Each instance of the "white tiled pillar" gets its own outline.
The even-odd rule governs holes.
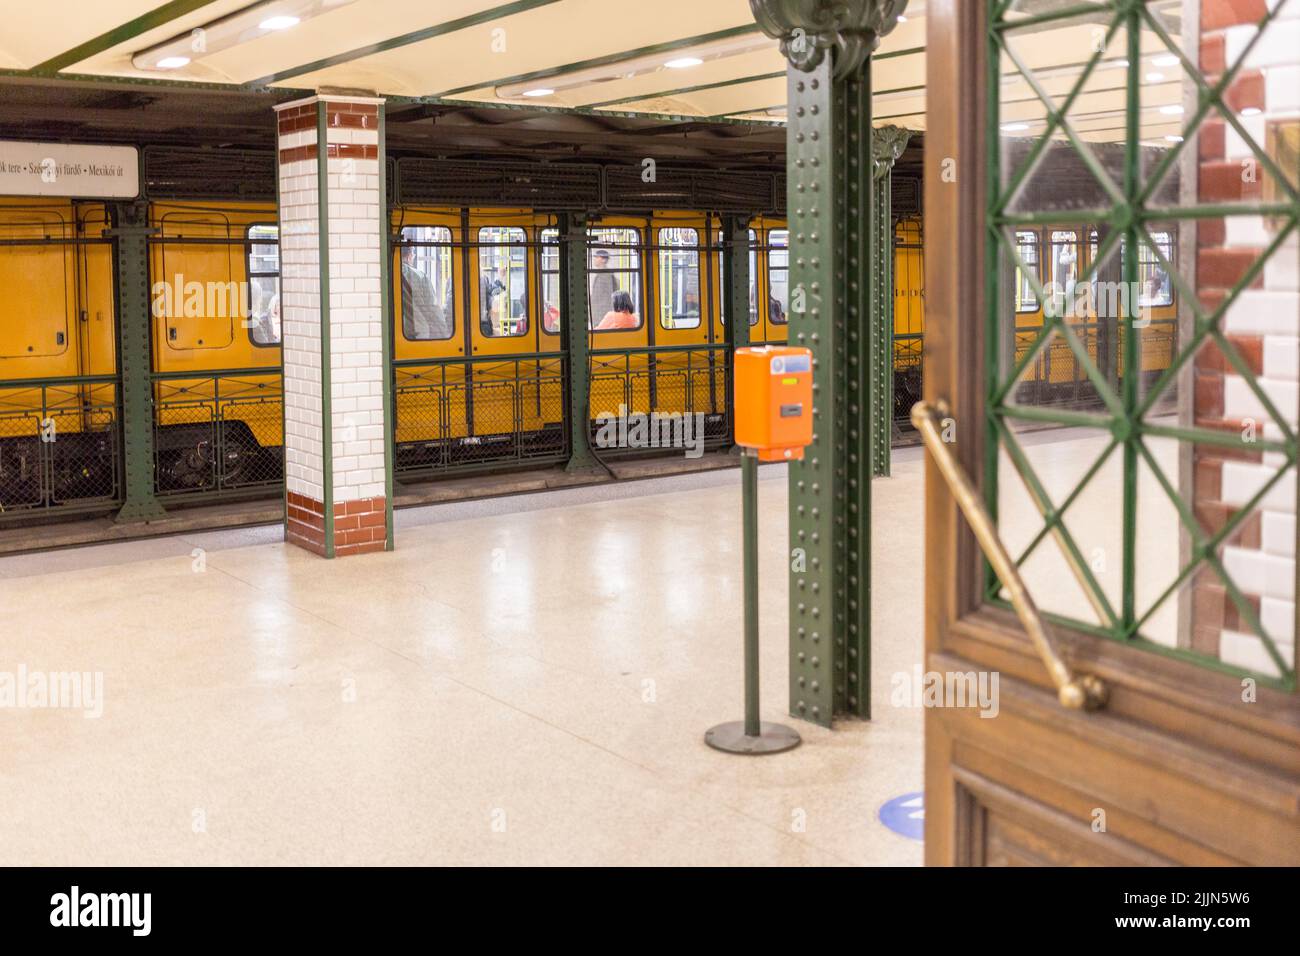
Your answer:
[[[385,208],[382,99],[321,95],[278,106],[279,203],[286,460],[286,540],[326,558],[392,549],[391,456],[382,249]]]

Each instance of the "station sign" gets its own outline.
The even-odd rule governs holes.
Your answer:
[[[69,144],[0,140],[0,195],[73,198],[136,198],[140,191],[140,163],[138,150],[132,146],[112,146],[85,144]]]

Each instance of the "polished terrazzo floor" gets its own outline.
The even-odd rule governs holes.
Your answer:
[[[0,559],[0,670],[102,672],[103,715],[39,708],[0,710],[5,745],[0,751],[0,864],[920,864],[922,844],[887,829],[876,816],[883,801],[922,787],[922,712],[888,706],[890,674],[919,664],[921,652],[921,462],[914,449],[900,454],[893,478],[873,483],[879,592],[891,596],[875,613],[875,720],[843,722],[834,732],[798,723],[806,744],[784,755],[753,760],[713,752],[701,740],[711,723],[741,717],[740,485],[737,471],[398,512],[397,551],[328,562],[279,542],[279,528],[192,535]],[[764,718],[786,719],[786,487],[781,467],[763,469],[761,500]]]

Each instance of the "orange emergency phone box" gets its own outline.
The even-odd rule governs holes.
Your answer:
[[[735,355],[735,436],[737,444],[756,450],[759,459],[765,461],[803,459],[803,449],[812,439],[812,356],[809,349],[789,346],[763,346],[737,349]]]

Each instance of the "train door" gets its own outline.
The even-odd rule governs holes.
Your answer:
[[[714,273],[704,253],[708,246],[712,220],[696,214],[658,213],[651,221],[651,266],[654,285],[653,352],[651,359],[652,408],[657,412],[672,414],[709,413],[710,409],[710,361],[709,338],[712,327]]]
[[[785,343],[788,338],[788,316],[791,305],[789,283],[789,231],[783,224],[767,228],[765,240],[766,311],[764,317],[764,341],[773,344]]]
[[[220,203],[157,202],[150,206],[150,222],[159,232],[150,245],[150,268],[156,439],[156,492],[162,496],[211,494],[272,488],[283,480],[283,427],[278,225],[274,206],[238,202]]]
[[[1294,282],[1300,186],[1293,173],[1300,126],[1286,107],[1268,113],[1277,86],[1259,103],[1230,93],[1241,70],[1295,71],[1300,58],[1273,6],[1203,5],[1179,2],[1106,2],[1034,16],[1018,4],[940,3],[927,5],[926,264],[929,272],[923,408],[916,413],[926,439],[925,671],[951,690],[957,680],[992,688],[995,711],[944,695],[925,711],[925,853],[930,865],[1300,864],[1300,711],[1296,673],[1297,347],[1300,301]],[[1102,219],[1118,226],[1098,244],[1101,265],[1126,240],[1118,309],[1125,355],[1117,388],[1106,380],[1073,323],[1035,279],[1032,290],[1045,318],[1022,352],[1017,346],[1018,309],[1030,305],[1014,287],[1023,231],[1045,222],[1045,252]],[[1141,298],[1126,294],[1145,254],[1170,278],[1181,336],[1172,362],[1154,380],[1142,381]],[[1016,386],[1054,343],[1087,373],[1088,402],[1049,401]],[[950,177],[969,185],[953,193],[940,170],[956,156]],[[1213,75],[1202,74],[1207,49],[1220,51]],[[1264,181],[1241,182],[1247,165]]]
[[[403,209],[394,214],[392,249],[392,282],[395,438],[398,472],[405,478],[438,471],[457,461],[453,453],[469,435],[469,398],[466,360],[471,344],[466,324],[466,251],[461,213],[454,210]]]
[[[523,390],[534,376],[542,331],[537,320],[536,256],[532,254],[533,215],[529,212],[508,210],[473,211],[468,218],[468,316],[466,330],[469,349],[467,399],[474,440],[470,443],[483,458],[509,457],[526,428]],[[537,424],[538,414],[529,402],[529,424]]]
[[[593,417],[620,415],[619,411],[649,413],[651,406],[650,348],[654,341],[652,293],[648,283],[649,268],[646,262],[648,221],[629,217],[606,217],[588,229],[588,291],[592,373],[590,377],[590,412]]]
[[[0,516],[42,507],[111,502],[119,495],[118,432],[111,242],[100,237],[108,222],[104,206],[63,200],[13,200],[0,204],[0,287],[6,292],[0,310]]]

